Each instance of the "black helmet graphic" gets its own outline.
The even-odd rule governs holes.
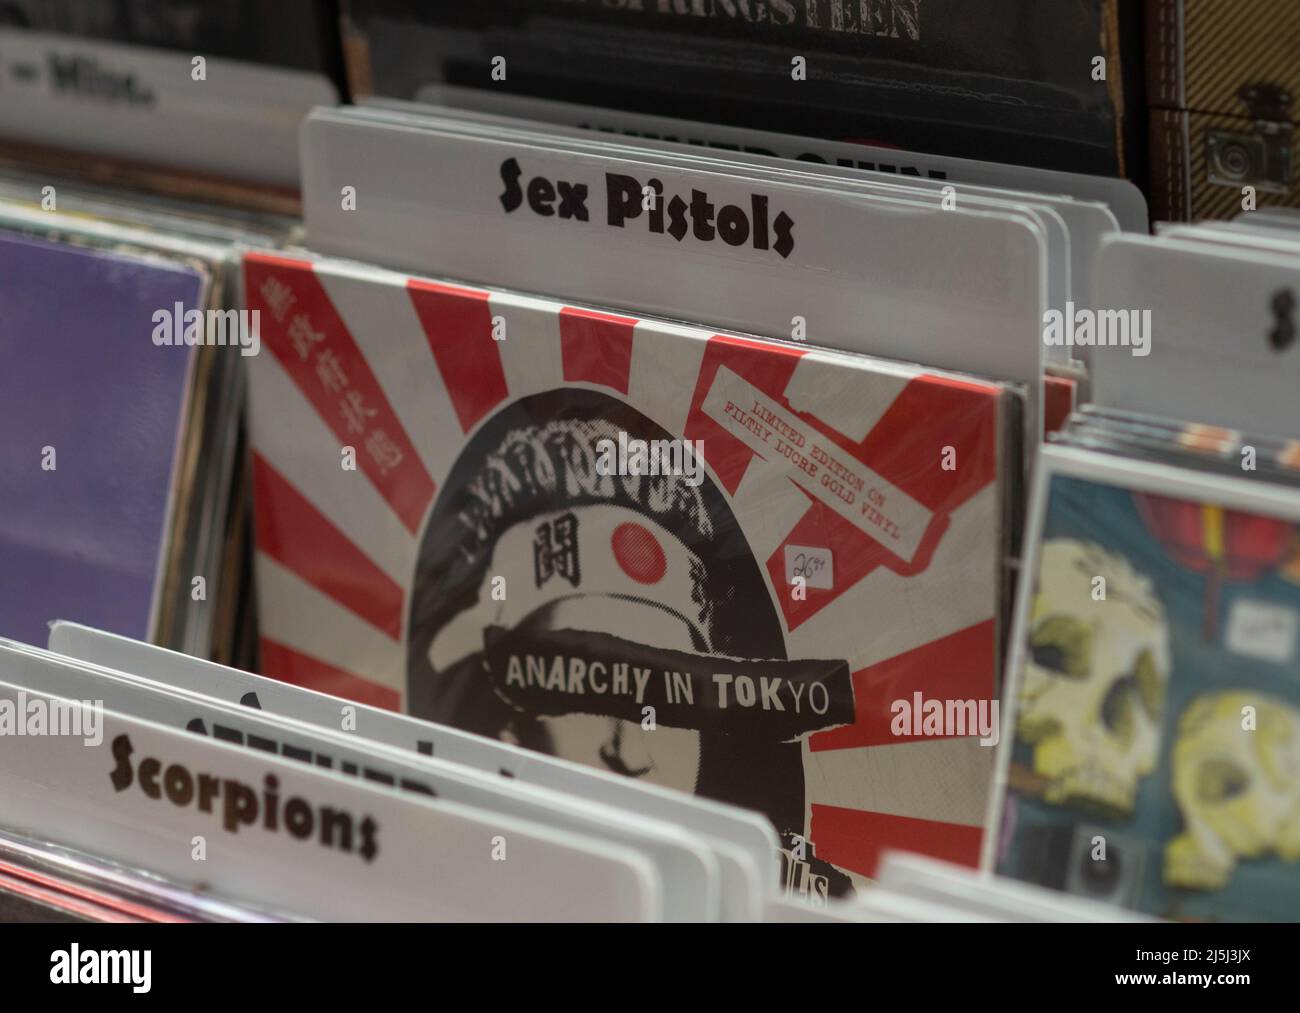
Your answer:
[[[833,708],[807,716],[808,728],[795,728],[790,708],[779,704],[764,711],[795,664],[786,659],[781,620],[767,583],[724,497],[708,474],[610,474],[598,464],[606,440],[672,441],[669,432],[613,396],[586,389],[560,389],[523,398],[501,409],[469,440],[440,490],[420,545],[409,615],[408,701],[411,714],[762,811],[785,833],[802,833],[805,819],[801,732],[852,720],[852,693],[843,662],[809,662],[821,683],[835,687]],[[741,690],[762,683],[770,700]]]

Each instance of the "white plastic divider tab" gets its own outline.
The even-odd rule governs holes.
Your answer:
[[[744,914],[729,902],[757,881],[761,892],[775,893],[780,879],[779,840],[769,821],[759,814],[640,781],[633,780],[455,729],[270,679],[69,622],[52,623],[49,645],[51,651],[170,687],[283,716],[322,728],[339,729],[342,707],[350,707],[357,737],[411,753],[433,756],[477,770],[673,824],[704,837],[719,854],[723,884],[723,918],[740,919]],[[762,897],[754,897],[747,909],[749,918],[759,916]]]
[[[226,704],[212,698],[167,687],[37,649],[3,645],[7,679],[26,688],[40,688],[68,699],[97,699],[111,711],[342,772],[356,778],[480,809],[487,813],[530,821],[542,826],[636,849],[652,861],[664,890],[664,917],[672,921],[716,921],[719,913],[720,881],[717,861],[705,841],[675,826],[531,785],[524,785],[439,759],[395,749],[360,738],[336,728],[328,730],[245,706]]]
[[[1124,231],[1146,233],[1149,223],[1148,205],[1139,187],[1122,178],[1055,171],[1033,167],[923,153],[850,142],[800,137],[749,128],[706,123],[516,95],[490,89],[434,84],[422,86],[415,97],[422,102],[489,114],[525,118],[542,123],[577,127],[622,140],[664,139],[716,150],[724,154],[735,151],[772,156],[809,163],[858,168],[897,175],[902,180],[919,178],[1053,195],[1057,194],[1107,204]]]
[[[578,154],[539,144],[469,134],[454,122],[398,125],[355,111],[316,109],[304,123],[302,144],[306,235],[311,248],[427,274],[481,282],[780,338],[790,336],[797,317],[805,321],[809,343],[1019,382],[1029,393],[1026,431],[1041,432],[1042,321],[1047,307],[1047,246],[1041,229],[1011,213],[944,208],[932,201],[872,197],[725,172],[666,165],[650,156]],[[355,209],[339,195],[355,186]]]
[[[1060,307],[1070,300],[1090,298],[1095,285],[1091,273],[1101,235],[1120,231],[1115,218],[1104,205],[969,184],[954,185],[926,178],[901,177],[832,165],[816,165],[743,152],[715,153],[688,146],[631,138],[613,141],[628,152],[638,152],[659,163],[709,171],[737,172],[755,181],[782,180],[828,191],[873,197],[902,198],[951,210],[962,204],[969,209],[1015,214],[1042,229],[1047,253],[1047,305]],[[603,155],[610,150],[611,140],[576,128],[558,127],[540,129],[527,121],[479,113],[388,101],[366,107],[366,114],[402,122],[419,121],[431,117],[454,119],[467,133],[513,139],[582,154]],[[1059,349],[1057,364],[1069,364],[1065,349]],[[1056,349],[1049,348],[1044,351],[1049,363]]]
[[[0,133],[10,139],[291,189],[298,185],[296,125],[313,105],[339,100],[334,84],[322,73],[205,55],[205,76],[198,86],[192,77],[194,55],[185,52],[6,27],[0,29],[0,67],[6,86],[0,90]],[[131,82],[124,101],[108,101],[87,89],[65,87],[52,67],[111,67],[115,78]]]
[[[1277,231],[1291,231],[1300,230],[1300,208],[1268,206],[1253,211],[1242,211],[1234,220],[1234,224],[1241,224],[1256,228]]]
[[[84,716],[74,734],[54,734],[48,721],[42,734],[0,734],[0,788],[5,826],[146,870],[182,885],[273,910],[332,920],[579,921],[646,921],[662,916],[662,889],[652,864],[636,850],[454,803],[422,797],[96,707],[94,700],[71,700],[0,681],[0,708],[27,720],[35,713]],[[507,861],[494,857],[495,840],[505,842]]]
[[[1215,247],[1201,241],[1122,235],[1104,241],[1098,267],[1098,304],[1093,321],[1092,376],[1093,401],[1099,406],[1221,426],[1259,435],[1300,438],[1297,392],[1300,388],[1300,258],[1292,253],[1225,244]]]
[[[531,785],[519,784],[441,759],[419,756],[333,730],[171,688],[30,647],[21,655],[6,653],[10,679],[28,689],[35,686],[74,700],[100,699],[108,710],[289,758],[374,782],[549,827],[636,849],[652,861],[664,890],[663,917],[674,922],[718,922],[720,895],[718,862],[704,840],[672,825]]]
[[[1152,922],[1160,920],[1113,906],[1001,877],[915,854],[893,851],[884,854],[878,873],[879,884],[895,892],[912,898],[950,905],[968,912],[1010,921],[1037,922]]]

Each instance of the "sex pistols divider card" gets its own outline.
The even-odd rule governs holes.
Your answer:
[[[991,860],[1000,873],[1177,920],[1290,920],[1300,904],[1300,571],[1300,499],[1295,492],[1161,465],[1048,447],[1041,459],[1045,475],[1035,515],[1032,592],[1016,622],[1011,675],[1015,733],[1005,775],[1005,805],[993,807],[1002,838]]]
[[[974,864],[992,765],[992,734],[979,723],[995,692],[1005,467],[1009,391],[996,385],[876,360],[568,306],[546,299],[438,283],[359,265],[251,254],[245,258],[246,301],[260,312],[264,354],[249,364],[263,673],[764,812],[783,836],[790,887],[817,896],[849,890],[853,876],[870,876],[882,848],[896,846]]]

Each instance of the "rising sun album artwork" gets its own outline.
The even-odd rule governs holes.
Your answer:
[[[849,893],[888,847],[904,847],[970,865],[977,862],[994,751],[974,727],[955,733],[898,721],[899,708],[955,698],[986,703],[996,695],[1008,470],[1021,467],[1008,446],[1020,424],[1013,390],[968,377],[394,273],[358,265],[251,253],[245,259],[246,300],[260,315],[263,354],[250,361],[250,409],[263,673],[765,813],[782,836],[788,889],[815,897]]]

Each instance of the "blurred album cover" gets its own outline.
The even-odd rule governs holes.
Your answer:
[[[162,588],[180,484],[178,477],[196,363],[194,347],[159,347],[151,341],[157,311],[206,307],[212,277],[202,267],[161,257],[91,248],[0,232],[0,314],[7,335],[0,347],[0,420],[7,437],[0,446],[0,481],[5,503],[0,515],[0,556],[5,560],[0,589],[0,636],[43,645],[51,619],[74,616],[114,632],[142,639],[153,638],[166,595]]]
[[[607,3],[596,0],[505,0],[476,4],[429,4],[400,0],[344,0],[343,42],[352,94],[416,100],[427,85],[452,85],[734,126],[762,125],[765,130],[1071,172],[1142,178],[1144,160],[1140,7],[1107,0],[1051,5],[1022,0],[817,0],[666,0]]]
[[[242,416],[244,359],[255,352],[255,323],[238,308],[238,249],[245,245],[278,246],[292,227],[284,218],[88,186],[63,177],[0,172],[0,233],[46,254],[7,276],[0,299],[22,308],[29,331],[22,344],[6,350],[23,369],[49,383],[93,385],[92,376],[112,383],[89,398],[46,399],[44,413],[107,444],[115,431],[123,444],[115,453],[137,455],[137,464],[120,469],[97,453],[62,461],[55,445],[50,465],[102,469],[110,463],[122,480],[141,474],[150,460],[169,470],[168,495],[156,534],[158,558],[134,564],[148,573],[155,600],[143,625],[117,626],[160,645],[226,663],[254,667],[250,532]],[[117,264],[115,257],[168,278],[167,270],[193,273],[203,281],[197,299],[157,301],[167,291],[133,284],[134,274],[114,267],[98,290],[103,300],[94,306],[69,300],[64,284],[75,277],[66,264]],[[179,414],[166,457],[124,423],[161,391],[158,369],[172,367]],[[22,635],[1,627],[0,634],[41,644],[45,623],[66,614],[51,607],[60,600],[57,570],[49,570],[30,605],[38,624]],[[122,503],[99,520],[127,512],[144,523],[154,491],[147,482],[140,500],[114,485],[111,496]],[[37,341],[47,318],[66,324],[57,341]],[[40,424],[40,413],[14,417],[23,436]],[[155,364],[140,374],[139,390],[127,381],[140,360]],[[83,552],[74,544],[66,554],[82,561],[104,554]],[[57,195],[57,207],[40,203],[43,186]],[[101,357],[113,363],[113,369],[96,371]],[[66,370],[59,365],[66,357],[78,367]]]
[[[250,361],[250,408],[262,674],[409,713],[608,770],[765,812],[783,837],[791,890],[826,897],[871,874],[883,848],[900,847],[975,864],[997,732],[978,721],[996,694],[1006,481],[1021,465],[1008,446],[1019,429],[1018,397],[1000,385],[942,372],[358,266],[253,253],[245,258],[245,299],[260,313],[263,354]],[[935,701],[961,701],[960,727],[924,722]]]
[[[1261,510],[1224,508],[1213,500],[1214,478],[1203,478],[1204,496],[1164,494],[1150,481],[1095,478],[1081,467],[1051,473],[1023,631],[1017,628],[1024,659],[1015,696],[1014,736],[996,867],[1003,874],[1175,920],[1289,920],[1300,902],[1300,663],[1296,654],[1300,620],[1300,530],[1294,522]]]

